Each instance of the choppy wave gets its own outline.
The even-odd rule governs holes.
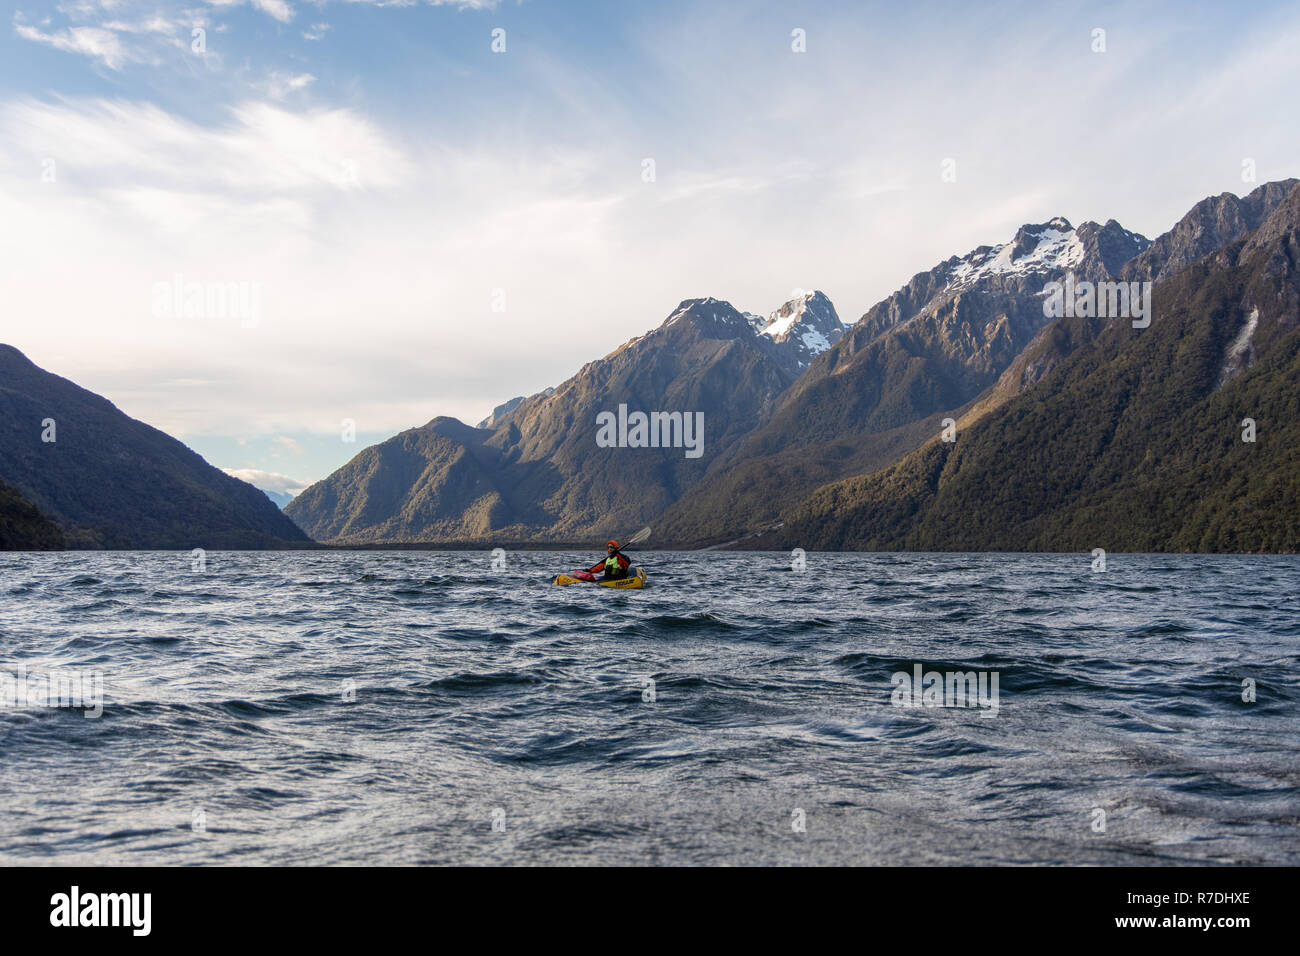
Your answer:
[[[1300,561],[1291,557],[1112,556],[1108,572],[1093,574],[1089,555],[809,555],[807,572],[794,573],[783,555],[645,554],[651,587],[638,592],[548,585],[555,572],[591,563],[588,554],[512,553],[500,572],[487,553],[370,552],[216,553],[194,574],[188,553],[0,554],[0,673],[101,675],[103,716],[70,707],[0,704],[0,860],[48,863],[782,863],[1297,864],[1300,856]],[[923,673],[997,676],[996,702],[897,707],[896,685],[919,665]]]

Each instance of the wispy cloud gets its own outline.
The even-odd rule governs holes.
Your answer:
[[[275,472],[252,468],[224,468],[225,473],[251,484],[260,489],[293,495],[297,494],[311,483]]]
[[[153,34],[174,35],[178,30],[178,25],[174,22],[160,16],[153,16],[146,19],[134,21],[115,20],[107,21],[102,24],[103,28],[121,33],[138,34]]]
[[[286,74],[273,70],[268,77],[265,86],[267,95],[276,100],[282,100],[291,94],[305,90],[317,79],[311,73]]]
[[[39,20],[20,9],[13,15],[14,33],[18,38],[84,57],[115,72],[120,72],[132,64],[160,65],[164,57],[182,49],[189,53],[193,29],[210,26],[206,12],[163,1],[157,3],[140,0],[79,0],[75,2],[57,4],[53,11],[42,11]]]
[[[247,4],[280,22],[286,24],[292,21],[295,15],[295,9],[285,0],[205,0],[210,5],[217,8],[224,8],[240,6]]]
[[[48,33],[26,24],[17,23],[14,31],[24,39],[48,45],[59,50],[86,56],[100,62],[111,70],[120,70],[129,60],[116,31],[97,27],[76,27]]]
[[[413,170],[407,158],[375,124],[351,109],[292,110],[251,100],[225,109],[224,123],[203,126],[147,104],[105,99],[43,101],[28,99],[0,106],[0,121],[9,149],[0,146],[0,156],[48,156],[81,172],[80,181],[104,187],[132,186],[171,190],[180,195],[278,195],[316,189],[389,188],[402,182]],[[287,86],[300,89],[311,81],[297,76]]]
[[[296,8],[286,0],[205,0],[214,7],[229,7],[247,4],[282,23],[289,24],[296,15]],[[429,6],[453,6],[465,9],[495,9],[499,4],[499,0],[424,0]],[[376,6],[412,6],[419,0],[343,0],[349,3],[370,4]],[[326,0],[315,0],[314,6],[324,6]],[[318,36],[303,35],[308,39],[319,39]],[[316,31],[319,27],[312,27],[312,32]]]

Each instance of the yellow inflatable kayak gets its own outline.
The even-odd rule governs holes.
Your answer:
[[[645,587],[646,575],[642,568],[636,566],[627,577],[613,580],[598,580],[587,572],[580,572],[581,577],[563,573],[556,577],[553,584],[557,586],[566,586],[572,584],[594,583],[603,587],[622,589],[639,589]]]

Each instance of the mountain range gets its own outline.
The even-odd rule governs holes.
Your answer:
[[[823,291],[802,292],[765,314],[748,313],[711,296],[684,300],[657,326],[542,392],[505,400],[475,427],[443,416],[364,449],[340,469],[285,502],[215,469],[179,442],[119,412],[110,402],[33,365],[14,348],[0,345],[0,548],[220,548],[453,543],[475,546],[593,542],[651,523],[660,547],[977,550],[1293,551],[1300,547],[1300,374],[1300,188],[1289,179],[1204,199],[1154,241],[1110,221],[1075,225],[1060,217],[1022,226],[1007,240],[937,262],[846,326]],[[1100,307],[1119,285],[1149,309],[1150,324]],[[1093,307],[1053,311],[1050,297],[1090,286],[1099,290]]]
[[[502,404],[476,429],[443,417],[374,446],[297,497],[285,511],[316,539],[344,542],[549,541],[594,539],[651,522],[663,547],[788,547],[1077,547],[1076,539],[1008,528],[1000,535],[913,534],[892,511],[882,528],[868,501],[861,510],[858,492],[935,456],[968,456],[989,428],[966,430],[1020,399],[1038,401],[1074,384],[1067,375],[1119,334],[1113,321],[1049,315],[1043,304],[1050,283],[1154,282],[1157,316],[1187,301],[1190,268],[1211,269],[1215,288],[1237,288],[1224,272],[1249,268],[1214,259],[1259,232],[1274,229],[1296,180],[1262,185],[1243,198],[1227,193],[1200,201],[1168,231],[1152,241],[1112,221],[1074,225],[1060,217],[1022,226],[1009,240],[939,261],[845,327],[823,292],[808,293],[760,317],[713,298],[685,300],[661,324],[551,389]],[[694,461],[665,448],[601,448],[596,441],[596,416],[619,408],[705,413],[706,453]],[[1130,329],[1154,360],[1170,358],[1156,343],[1197,341],[1214,320],[1191,309],[1183,321],[1162,317],[1158,331]],[[1131,529],[1113,548],[1196,548],[1167,528]],[[1075,394],[1072,414],[1111,422],[1095,397]],[[1179,391],[1186,367],[1168,370],[1151,388]],[[1296,546],[1286,532],[1272,530],[1267,547]],[[951,420],[963,443],[942,443],[939,433]],[[1263,354],[1254,346],[1236,359],[1245,370]],[[1131,350],[1111,356],[1112,365],[1147,351]],[[1288,387],[1283,377],[1270,386],[1280,399]],[[1112,464],[1123,471],[1140,464],[1125,457]],[[963,506],[976,509],[984,499],[967,494]],[[1014,488],[1017,469],[1008,460],[1006,478]],[[1245,546],[1216,536],[1217,547]],[[1262,454],[1263,468],[1282,464]]]

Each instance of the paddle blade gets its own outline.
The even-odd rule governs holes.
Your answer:
[[[651,528],[648,526],[639,531],[628,539],[626,543],[628,545],[638,544],[648,539],[651,534]]]

